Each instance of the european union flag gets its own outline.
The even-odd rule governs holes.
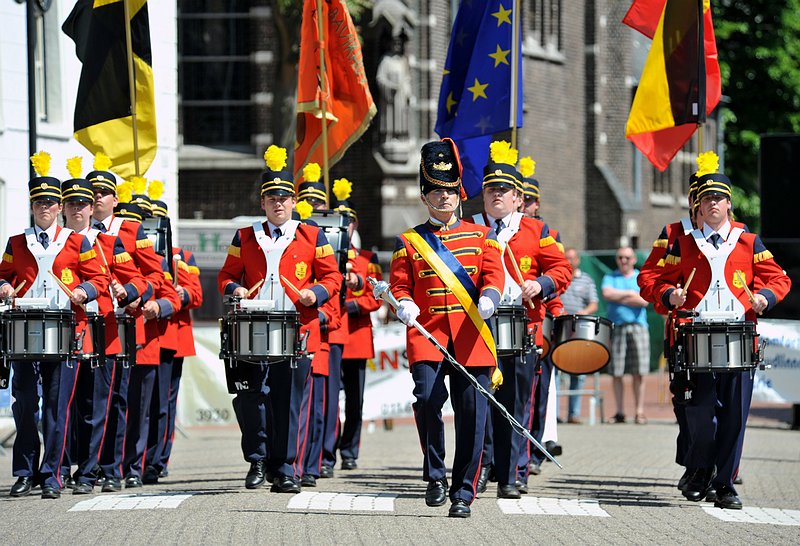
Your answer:
[[[484,166],[487,162],[493,133],[505,131],[511,128],[512,70],[511,72],[514,10],[515,0],[462,0],[453,27],[443,76],[435,131],[441,137],[451,137],[458,146],[464,169],[462,180],[468,197],[474,197],[481,192]],[[516,126],[522,126],[522,85],[518,83]],[[518,82],[522,81],[521,55],[517,55]],[[521,52],[521,39],[517,46]]]

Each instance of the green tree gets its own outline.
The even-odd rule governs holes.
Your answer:
[[[722,78],[722,93],[730,98],[725,115],[725,169],[733,181],[743,191],[734,194],[734,205],[738,217],[756,230],[759,216],[758,183],[759,135],[771,133],[800,133],[800,0],[721,0],[712,2]]]

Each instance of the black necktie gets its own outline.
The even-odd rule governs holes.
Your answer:
[[[107,229],[104,223],[100,222],[95,222],[93,226],[96,229],[102,233],[106,233]]]
[[[282,232],[280,228],[276,228],[274,231],[274,239],[276,240],[282,236]]]
[[[502,220],[503,219],[497,219],[496,222],[496,226],[495,230],[496,234],[498,234],[503,230],[505,226]]]
[[[722,238],[721,237],[718,233],[713,233],[709,238],[710,243],[716,248],[714,249],[718,249],[721,243]]]
[[[41,244],[44,249],[47,249],[49,245],[49,237],[47,233],[45,232],[40,232],[38,238]]]

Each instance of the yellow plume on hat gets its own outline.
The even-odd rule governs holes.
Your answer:
[[[301,200],[296,203],[295,208],[297,212],[301,219],[306,219],[310,217],[314,209],[307,201]]]
[[[104,171],[108,171],[112,165],[111,159],[105,154],[99,151],[95,156],[93,166],[95,170]]]
[[[507,141],[495,141],[490,144],[490,155],[492,162],[511,165],[513,166],[517,164],[518,151],[512,147]]]
[[[273,171],[281,171],[286,166],[287,154],[286,149],[275,145],[270,145],[264,153],[264,159],[268,168]]]
[[[321,170],[319,164],[312,162],[306,165],[303,169],[303,177],[304,181],[309,182],[318,182],[320,178],[321,174]]]
[[[336,198],[341,201],[349,198],[352,192],[352,184],[347,178],[341,178],[334,181],[334,184],[332,190]]]
[[[135,194],[144,194],[146,190],[147,185],[147,181],[144,177],[140,176],[134,176],[131,180],[134,195]]]
[[[133,184],[129,181],[124,181],[117,185],[117,196],[119,203],[127,203],[131,202],[133,191]]]
[[[147,189],[147,193],[149,197],[153,200],[158,200],[163,195],[164,191],[164,185],[162,181],[156,180],[152,180],[149,184]]]
[[[519,160],[519,171],[523,178],[529,178],[535,174],[535,166],[536,162],[529,156],[525,156]]]
[[[40,177],[44,177],[48,175],[50,170],[51,157],[49,153],[43,151],[39,151],[30,157],[30,159],[35,171]]]
[[[80,178],[82,171],[82,157],[78,156],[67,159],[67,169],[72,179],[73,178]]]
[[[697,173],[695,173],[698,178],[704,175],[718,172],[719,166],[719,158],[717,154],[712,151],[709,151],[698,154],[696,159],[698,167]]]

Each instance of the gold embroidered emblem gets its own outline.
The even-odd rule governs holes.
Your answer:
[[[452,166],[452,163],[441,162],[439,163],[434,163],[432,166],[434,170],[439,171],[447,171],[451,170]]]
[[[520,269],[523,273],[527,273],[531,268],[532,262],[532,260],[530,256],[523,256],[520,260]]]
[[[73,283],[74,279],[73,275],[70,269],[68,268],[64,268],[61,273],[61,280],[64,284],[68,285],[72,283]]]
[[[305,278],[308,270],[308,265],[304,262],[300,262],[296,264],[295,275],[298,280],[301,280]]]
[[[733,273],[732,282],[733,286],[739,289],[743,289],[744,287],[742,281],[744,280],[746,283],[746,276],[743,270],[737,270]]]

